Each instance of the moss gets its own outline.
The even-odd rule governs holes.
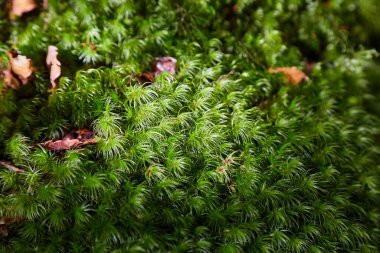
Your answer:
[[[379,146],[375,139],[379,132],[379,120],[372,105],[376,99],[367,78],[367,70],[372,69],[371,76],[376,76],[372,60],[376,52],[360,45],[366,39],[356,36],[356,27],[364,27],[358,1],[236,1],[131,1],[125,0],[101,1],[51,1],[48,8],[0,24],[6,31],[1,36],[1,53],[13,48],[32,59],[37,68],[33,82],[19,90],[2,89],[0,93],[0,160],[7,160],[26,171],[18,174],[0,167],[0,216],[7,221],[8,237],[0,236],[0,252],[379,252]],[[99,141],[96,145],[64,152],[48,151],[35,144],[62,137],[67,130],[92,128]],[[151,71],[153,59],[166,55],[178,59],[175,76],[163,72],[151,85],[141,86],[135,74]],[[63,70],[59,88],[48,94],[50,83],[44,61],[48,45],[57,45]],[[310,79],[297,86],[289,86],[281,75],[268,74],[268,67],[295,66],[306,71]],[[313,69],[306,70],[305,63],[314,63]],[[364,38],[371,35],[362,30]]]

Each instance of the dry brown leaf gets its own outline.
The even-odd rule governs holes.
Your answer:
[[[33,71],[32,72],[32,67],[31,60],[29,59],[25,56],[19,54],[14,50],[10,50],[12,51],[8,52],[8,56],[10,64],[10,68],[15,75],[19,78],[22,84],[26,84],[30,81]]]
[[[176,64],[177,60],[175,58],[171,57],[159,57],[161,58],[156,58],[156,64],[155,75],[159,75],[160,73],[165,71],[170,73],[173,75],[175,74]]]
[[[136,75],[137,79],[138,80],[140,84],[145,84],[149,83],[148,84],[153,82],[155,78],[155,74],[153,73],[141,73],[143,74],[138,74]]]
[[[37,8],[37,4],[36,4],[35,0],[10,0],[9,3],[10,7],[9,14],[9,18],[12,19],[16,16],[20,17],[21,16],[25,13],[29,12]]]
[[[80,129],[75,132],[75,133],[77,136],[76,138],[82,141],[84,141],[89,140],[94,138],[94,135],[92,131],[88,129]]]
[[[86,43],[88,42],[84,42],[79,45],[83,47],[84,47],[88,46],[91,50],[95,51],[96,50],[96,46],[92,43],[90,42]]]
[[[46,9],[44,10],[48,9],[48,4],[49,6],[48,0],[43,0],[43,9]]]
[[[176,64],[177,60],[175,58],[171,57],[159,57],[161,58],[156,58],[154,72],[150,72],[133,75],[137,78],[137,81],[141,84],[149,84],[153,82],[154,82],[156,76],[157,76],[163,72],[168,72],[172,74],[173,75],[175,74]]]
[[[17,89],[21,86],[20,82],[12,73],[12,72],[10,68],[8,69],[3,71],[3,78],[6,86],[11,88],[13,89]]]
[[[7,237],[9,233],[8,232],[8,228],[6,224],[0,224],[0,235],[3,235],[1,236]]]
[[[65,139],[61,140],[55,140],[57,141],[50,140],[40,145],[46,148],[48,150],[65,150],[70,149],[70,148],[79,146],[81,142],[79,140],[75,139]]]
[[[269,73],[284,73],[286,78],[287,78],[288,82],[294,85],[299,85],[302,81],[303,80],[309,80],[309,79],[306,74],[297,68],[293,66],[294,67],[281,67],[272,69],[272,68],[269,69]]]
[[[87,129],[81,129],[77,131],[73,131],[64,135],[64,137],[60,140],[50,140],[46,142],[38,144],[41,146],[47,149],[48,150],[53,150],[57,151],[66,150],[73,148],[83,147],[84,146],[97,143],[97,139],[94,136],[93,132]]]
[[[305,67],[306,73],[311,73],[313,70],[316,64],[315,62],[310,62],[306,61],[305,63]]]
[[[18,222],[24,219],[23,218],[22,216],[16,216],[12,217],[6,216],[4,217],[0,217],[0,235],[4,236],[4,237],[8,236],[8,226],[9,224]]]
[[[6,220],[5,218],[0,218],[0,235],[4,236],[4,237],[8,236],[8,229],[7,225]]]
[[[0,166],[2,166],[8,169],[17,173],[21,173],[25,172],[24,170],[17,167],[6,161],[0,161]]]
[[[57,59],[58,53],[58,48],[54,46],[49,45],[48,47],[48,51],[46,59],[46,63],[50,70],[50,80],[53,89],[57,87],[58,85],[58,78],[60,77],[61,73],[61,62]]]

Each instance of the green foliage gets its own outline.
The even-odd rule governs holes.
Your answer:
[[[14,46],[22,53],[30,57],[38,68],[33,82],[20,90],[0,90],[0,160],[8,160],[26,172],[17,174],[0,166],[0,216],[11,220],[17,217],[17,222],[8,222],[9,236],[0,236],[0,252],[378,252],[380,248],[379,144],[375,142],[379,132],[379,118],[367,106],[375,100],[366,78],[366,71],[377,52],[359,47],[361,41],[350,28],[358,18],[360,4],[355,1],[236,1],[218,1],[190,0],[134,1],[130,0],[94,1],[50,1],[47,10],[10,21],[0,21],[0,27],[6,27],[0,46],[2,52]],[[81,128],[93,128],[98,144],[83,149],[64,152],[47,151],[35,144],[54,138],[61,138],[66,131]],[[153,58],[169,54],[177,59],[176,75],[161,73],[151,85],[140,85],[134,74],[150,71]],[[296,87],[286,85],[283,77],[266,72],[270,66],[297,66],[302,69],[305,60],[316,63],[307,81]],[[59,88],[48,94],[49,81],[44,62],[47,45],[57,45],[63,70]]]

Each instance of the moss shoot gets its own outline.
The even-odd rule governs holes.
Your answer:
[[[375,61],[377,54],[367,42],[380,26],[374,11],[378,7],[373,0],[336,0],[324,1],[302,0],[180,0],[50,0],[36,2],[36,9],[15,17],[9,17],[9,4],[16,1],[0,2],[0,67],[4,74],[9,68],[9,51],[31,58],[34,73],[28,83],[16,89],[8,87],[3,77],[0,81],[0,231],[0,252],[94,252],[220,252],[224,253],[247,252],[257,253],[282,252],[308,253],[331,252],[380,252],[380,212],[379,119],[375,105],[378,98],[373,88],[379,74]],[[55,89],[51,89],[49,69],[45,61],[49,45],[57,48],[61,74]],[[157,73],[145,83],[141,77],[154,71],[156,58],[165,56],[176,58],[175,73]],[[294,67],[308,75],[297,85],[291,84],[282,73],[270,73],[269,68]],[[90,140],[92,145],[75,145],[67,149],[46,148],[47,143],[67,138]]]

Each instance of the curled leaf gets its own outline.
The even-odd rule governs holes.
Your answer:
[[[161,58],[156,58],[156,64],[155,75],[159,75],[162,72],[167,71],[165,72],[169,72],[173,75],[175,74],[176,64],[177,60],[175,58],[171,57],[159,57]]]
[[[83,147],[84,146],[97,143],[97,139],[94,136],[93,132],[87,129],[81,129],[77,131],[73,131],[64,135],[64,137],[60,140],[50,140],[46,142],[38,144],[41,146],[47,149],[48,150],[56,150],[54,151],[67,150],[73,148]]]
[[[295,85],[299,85],[302,81],[303,80],[309,80],[309,79],[306,74],[297,68],[293,66],[294,67],[284,67],[276,68],[272,69],[272,68],[269,69],[269,73],[284,73],[289,83]]]
[[[12,19],[16,16],[20,17],[21,16],[25,13],[29,12],[37,8],[37,4],[36,4],[35,0],[10,0],[9,3],[10,7],[9,14],[9,18]]]
[[[54,46],[49,45],[48,47],[48,51],[46,59],[46,63],[50,70],[50,81],[52,85],[52,88],[56,88],[58,85],[58,78],[60,77],[61,73],[61,62],[57,59],[58,53],[58,48]]]
[[[25,172],[25,171],[17,167],[6,161],[0,161],[0,166],[2,166],[8,169],[17,173],[20,173]]]
[[[8,54],[9,61],[10,65],[10,69],[18,78],[21,82],[23,84],[27,84],[31,79],[33,71],[32,72],[32,67],[31,60],[29,59],[25,56],[18,54],[16,50],[11,50]]]

